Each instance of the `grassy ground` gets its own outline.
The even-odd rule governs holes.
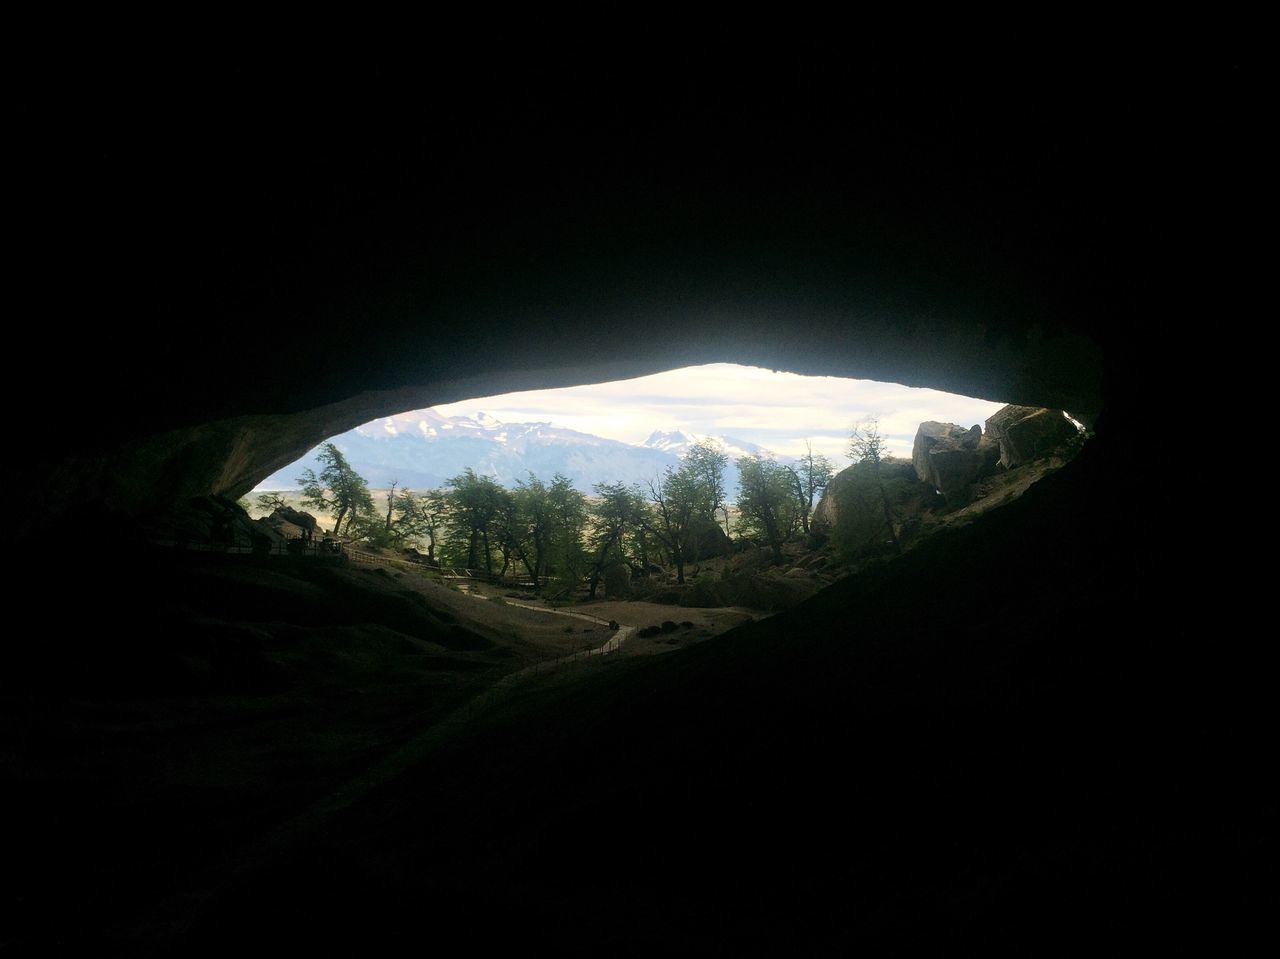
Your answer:
[[[767,614],[739,607],[698,609],[638,601],[579,601],[567,605],[546,603],[530,590],[517,591],[476,580],[447,580],[433,574],[396,571],[391,574],[401,587],[421,593],[433,607],[445,610],[475,630],[498,638],[526,662],[543,661],[550,655],[563,655],[601,646],[613,634],[606,624],[612,621],[642,629],[669,621],[691,625],[656,641],[633,635],[622,648],[628,655],[657,653],[718,634]],[[603,621],[600,625],[580,619],[536,613],[523,608],[521,604],[582,615]]]

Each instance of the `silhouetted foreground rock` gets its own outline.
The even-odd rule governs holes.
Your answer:
[[[456,744],[430,752],[301,841],[249,863],[169,939],[176,953],[218,954],[246,940],[281,949],[382,948],[403,941],[468,942],[568,955],[745,954],[804,955],[958,953],[1076,954],[1105,943],[1116,948],[1189,936],[1212,919],[1205,908],[1212,891],[1256,910],[1267,893],[1239,872],[1213,872],[1214,851],[1230,843],[1259,861],[1274,844],[1251,826],[1262,792],[1234,791],[1240,818],[1214,815],[1201,804],[1206,789],[1231,789],[1262,728],[1247,704],[1186,709],[1187,671],[1201,661],[1189,649],[1143,630],[1146,612],[1178,597],[1191,573],[1180,567],[1152,511],[1130,509],[1134,494],[1153,495],[1138,477],[1122,477],[1087,452],[1013,503],[866,574],[843,580],[799,607],[670,656],[619,662],[532,690],[481,715]]]
[[[313,539],[319,528],[317,519],[313,514],[286,506],[277,507],[266,519],[266,522],[287,538],[301,538],[309,541]]]
[[[150,517],[129,532],[147,539],[169,540],[179,544],[196,544],[204,546],[251,547],[265,551],[283,543],[287,538],[270,519],[255,520],[233,500],[217,495],[194,497],[184,504],[161,515]]]

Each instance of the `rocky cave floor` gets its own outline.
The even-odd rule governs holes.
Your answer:
[[[393,575],[138,551],[79,576],[49,576],[56,560],[34,564],[18,597],[37,623],[13,639],[0,693],[11,874],[23,878],[5,923],[5,947],[15,952],[213,954],[251,940],[267,948],[381,947],[408,940],[643,955],[678,946],[722,953],[788,950],[839,952],[859,945],[890,953],[940,946],[1057,952],[1242,930],[1266,905],[1277,859],[1275,816],[1263,807],[1265,700],[1215,695],[1196,643],[1143,630],[1143,608],[1192,594],[1195,587],[1156,511],[1131,507],[1147,490],[1087,445],[1083,454],[1006,505],[926,540],[899,559],[839,580],[803,604],[666,655],[623,657],[549,673],[457,716],[540,645],[579,640],[554,628],[524,647],[402,588]],[[1234,815],[1215,813],[1211,796],[1233,796]]]

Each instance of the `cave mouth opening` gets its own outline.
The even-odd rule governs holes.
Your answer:
[[[492,545],[504,536],[473,525],[469,537],[452,513],[478,482],[495,496],[515,495],[520,503],[554,492],[580,497],[587,516],[610,488],[629,489],[650,515],[656,534],[631,555],[618,548],[631,569],[675,566],[683,586],[685,561],[755,546],[769,546],[776,566],[817,547],[852,565],[885,552],[899,552],[935,530],[1009,501],[1071,454],[1086,432],[1070,415],[874,380],[806,375],[732,363],[712,363],[594,384],[512,392],[457,401],[379,417],[332,437],[258,483],[240,503],[256,519],[286,538],[296,536],[300,513],[315,519],[318,531],[360,548],[393,549],[462,567],[492,570],[498,550],[503,573],[514,565],[509,549]],[[708,480],[697,506],[716,533],[688,533],[686,539],[715,541],[675,544],[684,534],[661,529],[670,495],[696,459]],[[366,493],[344,493],[333,477],[345,469]],[[535,581],[554,564],[525,564]],[[591,540],[590,518],[577,536]],[[875,496],[863,487],[874,477]]]
[[[733,458],[753,452],[790,462],[810,450],[846,466],[852,426],[875,419],[887,455],[910,460],[918,426],[927,421],[972,425],[982,423],[1005,404],[930,389],[849,377],[807,375],[734,363],[714,363],[677,368],[654,374],[569,387],[521,390],[456,401],[379,417],[326,439],[339,447],[374,488],[385,488],[393,481],[416,488],[438,487],[468,466],[506,485],[524,477],[527,467],[537,474],[561,465],[582,493],[598,482],[642,481],[701,438],[717,438]],[[257,483],[253,493],[297,490],[300,471],[316,464],[315,456],[324,444],[316,444],[308,453]],[[537,456],[557,444],[567,452],[562,457]],[[638,457],[632,465],[616,459],[632,450]],[[610,475],[611,461],[623,469],[626,475]],[[604,454],[588,461],[586,450]]]

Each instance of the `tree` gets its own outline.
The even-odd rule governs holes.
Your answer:
[[[827,458],[819,454],[815,455],[810,441],[806,439],[806,453],[797,463],[796,467],[788,467],[792,480],[799,507],[799,518],[805,535],[810,533],[810,518],[812,514],[816,495],[827,487],[834,474],[834,468]]]
[[[739,529],[764,539],[770,545],[776,563],[783,562],[782,545],[790,536],[802,508],[795,500],[792,482],[793,470],[760,455],[747,455],[736,460],[739,473],[739,495],[737,505],[740,516]]]
[[[504,577],[511,565],[513,555],[524,564],[530,576],[534,576],[534,565],[530,562],[527,547],[528,543],[523,526],[524,522],[516,497],[508,491],[499,487],[493,519],[493,542],[502,555],[502,563],[498,576]]]
[[[896,552],[901,553],[902,549],[897,533],[897,520],[884,484],[880,466],[885,454],[885,439],[878,430],[878,418],[868,417],[853,425],[847,456],[857,464],[865,464],[876,487],[888,532]]]
[[[644,491],[639,486],[631,488],[636,500],[637,512],[636,521],[632,528],[631,533],[621,541],[624,556],[648,576],[654,557],[667,562],[664,556],[662,543],[652,531],[656,525],[653,506],[648,500]]]
[[[347,520],[343,535],[345,539],[360,542],[372,547],[381,548],[391,544],[391,536],[384,526],[382,518],[375,509],[364,513],[353,513]]]
[[[422,518],[422,528],[427,538],[428,560],[433,563],[438,559],[436,552],[439,546],[447,515],[447,502],[441,490],[433,490],[419,499],[419,507]]]
[[[644,503],[640,492],[621,483],[603,484],[593,486],[594,491],[599,499],[590,509],[590,544],[593,555],[589,588],[589,597],[595,599],[601,576],[611,557],[624,554],[626,538],[636,530],[644,520]]]
[[[653,509],[647,521],[647,527],[667,551],[677,570],[677,583],[685,583],[684,569],[692,533],[710,514],[708,490],[696,465],[684,461],[678,469],[669,466],[662,476],[650,480],[647,485],[648,498]]]
[[[584,557],[583,546],[588,516],[588,508],[585,496],[575,488],[571,480],[562,474],[556,473],[550,488],[550,496],[555,516],[557,536],[553,543],[553,563],[568,576],[575,577],[580,574]]]
[[[426,542],[428,563],[434,563],[446,519],[446,500],[440,490],[432,490],[420,495],[406,488],[395,497],[398,516],[392,523],[392,534],[401,542],[412,544]]]
[[[389,537],[392,531],[394,510],[397,505],[396,489],[398,485],[398,480],[392,480],[388,491],[387,502],[387,509],[384,528]]]
[[[284,497],[278,493],[270,492],[265,492],[255,497],[255,508],[265,515],[269,515],[279,509],[287,507],[287,503]]]
[[[467,543],[466,564],[467,568],[477,568],[479,555],[483,554],[486,571],[492,574],[492,550],[491,535],[495,529],[495,522],[509,494],[489,477],[477,475],[469,466],[463,473],[450,479],[447,484],[450,488],[447,498],[447,525],[454,538]]]
[[[336,518],[333,535],[338,536],[344,519],[349,518],[353,522],[360,514],[373,512],[373,501],[366,482],[350,465],[336,445],[330,442],[323,445],[317,458],[323,467],[318,477],[313,469],[308,469],[297,479],[301,486],[304,504],[320,512],[333,514]]]
[[[548,488],[530,471],[527,481],[518,481],[510,499],[509,508],[503,511],[503,523],[504,541],[509,543],[526,569],[536,588],[545,574],[549,558],[550,542],[555,535],[554,514]]]
[[[851,430],[851,435],[847,456],[856,463],[869,463],[877,467],[886,454],[884,449],[885,439],[878,431],[878,417],[867,417],[855,423]]]
[[[586,517],[585,500],[567,477],[557,473],[548,487],[530,471],[527,480],[518,481],[516,489],[509,494],[498,514],[501,545],[504,549],[504,570],[508,548],[522,562],[536,586],[554,572],[574,581],[579,576],[582,562],[582,541]]]
[[[684,464],[704,486],[709,508],[709,519],[716,523],[715,512],[722,512],[726,537],[729,533],[729,515],[724,501],[725,491],[724,474],[729,462],[729,457],[720,444],[715,440],[708,438],[696,442],[684,455]]]
[[[432,516],[428,514],[426,504],[429,497],[419,497],[409,489],[397,489],[398,483],[393,482],[388,492],[385,516],[376,516],[370,513],[348,521],[347,527],[348,535],[365,541],[374,546],[400,546],[419,542],[422,537],[429,536],[432,541],[428,556],[431,560],[435,544],[435,530],[440,524],[439,515]]]

